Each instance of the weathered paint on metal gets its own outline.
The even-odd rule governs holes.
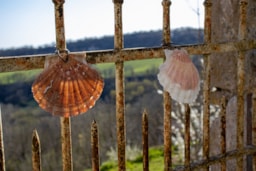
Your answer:
[[[225,155],[226,151],[226,114],[227,100],[225,96],[224,95],[221,99],[221,111],[220,115],[221,123],[221,130],[220,134],[221,134],[220,136],[221,154]],[[221,162],[221,171],[226,171],[226,162],[225,160]]]
[[[247,146],[241,151],[237,150],[237,149],[229,151],[225,154],[226,155],[221,154],[214,156],[209,157],[209,159],[207,160],[203,160],[195,162],[191,164],[190,169],[196,171],[201,170],[206,168],[204,167],[208,167],[212,165],[217,164],[221,162],[223,162],[227,160],[235,159],[240,156],[256,154],[256,150],[255,146]],[[185,170],[185,166],[180,166],[182,167],[178,167],[174,169],[172,170],[174,171],[183,171]]]
[[[64,4],[65,0],[53,0],[55,12],[55,23],[56,39],[56,46],[57,50],[63,51],[61,50],[66,50],[66,44],[65,35],[64,18]]]
[[[123,69],[124,67],[123,62],[117,62],[116,65],[116,108],[117,136],[118,157],[118,167],[119,171],[123,171],[126,169],[125,164],[125,150],[126,144],[125,123],[125,119],[124,92],[124,76]]]
[[[211,68],[209,57],[210,59],[210,55],[209,54],[205,54],[204,57],[204,76],[203,95],[203,159],[208,160],[209,158],[209,145],[210,147],[209,140],[210,126],[209,122],[210,118],[210,108],[209,104],[210,98],[210,66]],[[208,44],[211,43],[211,14],[212,16],[211,8],[212,4],[211,0],[205,0],[204,4],[205,8],[205,18],[204,25],[205,23],[204,34],[204,43]],[[209,170],[209,166],[207,166],[203,169],[208,170]]]
[[[73,170],[72,153],[72,147],[71,142],[72,144],[71,137],[71,121],[69,117],[65,118],[61,117],[60,120],[61,130],[61,134],[62,154],[62,161],[63,171],[71,171]],[[66,49],[65,30],[64,23],[64,4],[65,0],[53,0],[55,12],[55,20],[56,40],[56,49],[59,53],[61,56],[63,52],[64,53],[66,54],[67,50]],[[55,56],[58,57],[58,55]]]
[[[123,49],[123,41],[122,20],[122,7],[123,1],[121,0],[113,0],[114,6],[114,13],[115,21],[114,26],[115,30],[114,39],[114,46],[115,50],[117,53],[115,55],[116,59],[115,66],[115,70],[116,78],[115,76],[116,96],[116,114],[117,134],[117,138],[118,160],[118,170],[121,171],[125,171],[126,169],[126,164],[125,166],[126,161],[125,152],[126,143],[125,124],[125,108],[124,87],[124,64],[122,60],[122,56],[121,49]]]
[[[0,107],[0,171],[4,171],[6,170],[5,167],[5,159],[4,148],[3,133],[2,121],[2,117],[1,106]]]
[[[69,117],[61,117],[60,119],[61,131],[61,135],[62,153],[62,161],[63,171],[72,171],[73,169],[72,155],[71,134],[71,122]]]
[[[245,53],[243,52],[239,52],[239,54],[237,64],[237,71],[238,69],[237,78],[238,83],[237,86],[237,149],[242,150],[244,146],[244,115],[245,117],[244,108],[244,94],[245,76],[245,72],[244,68],[245,62]],[[237,159],[237,170],[243,171],[243,156],[242,156],[238,158]]]
[[[163,46],[168,46],[166,47],[170,46],[171,41],[171,37],[170,34],[171,36],[170,32],[171,34],[170,26],[170,11],[171,1],[169,0],[164,0],[162,1],[163,11]]]
[[[192,170],[190,168],[190,106],[188,104],[184,104],[185,110],[185,136],[184,140],[185,148],[185,164],[184,162],[186,169],[184,170],[188,171]]]
[[[245,51],[251,49],[256,49],[256,40],[240,40],[242,41],[231,42],[216,44],[208,44],[188,45],[165,47],[140,48],[138,48],[115,50],[87,51],[89,52],[82,51],[80,52],[70,52],[70,54],[75,54],[84,57],[86,54],[86,59],[88,63],[94,64],[101,63],[114,63],[118,61],[127,61],[136,60],[151,59],[155,59],[164,58],[164,54],[163,49],[166,48],[172,49],[177,48],[182,48],[188,51],[189,54],[200,55],[208,54],[213,53],[218,53],[234,51]],[[47,57],[57,57],[59,56],[55,53],[50,54],[15,56],[4,56],[0,57],[0,72],[6,72],[27,70],[38,69],[43,68],[45,59]]]
[[[211,8],[212,6],[212,0],[205,0],[204,2],[205,12],[204,27],[204,42],[206,43],[210,43],[211,41],[211,33],[212,33],[211,29],[212,21],[211,22],[212,18],[211,20],[212,12]]]
[[[172,144],[171,137],[172,133],[171,126],[171,108],[172,108],[171,104],[171,100],[172,100],[168,92],[165,91],[163,94],[164,103],[163,107],[164,107],[164,142],[164,167],[165,171],[171,171],[172,169]]]
[[[246,146],[252,146],[253,144],[253,135],[252,131],[253,133],[252,127],[253,129],[252,123],[253,125],[252,118],[253,118],[252,113],[253,115],[252,108],[252,93],[248,93],[246,96],[246,114],[245,126]],[[247,155],[246,158],[246,170],[253,170],[253,156],[251,155]]]
[[[143,156],[143,171],[149,171],[149,154],[148,150],[149,146],[148,141],[148,114],[146,110],[147,109],[145,109],[142,115],[142,140]]]
[[[171,137],[172,133],[171,126],[171,100],[170,96],[168,92],[164,91],[163,96],[164,103],[163,108],[164,106],[164,140],[164,171],[171,171],[172,169],[172,144]],[[171,36],[170,31],[171,33],[170,26],[170,9],[171,1],[169,0],[164,0],[162,1],[163,11],[163,45],[167,47],[169,47],[171,42]]]
[[[37,130],[34,130],[32,136],[32,170],[35,171],[40,171],[42,170],[41,165],[41,149],[40,140],[38,135]]]
[[[92,157],[92,171],[97,171],[101,170],[99,168],[100,161],[99,156],[99,146],[98,133],[98,129],[96,121],[95,120],[92,122],[91,129],[91,141]]]
[[[252,145],[256,146],[256,89],[254,89],[252,99]],[[256,170],[256,153],[254,153],[253,156],[253,170]]]
[[[245,115],[244,111],[245,107],[244,104],[245,100],[244,96],[245,88],[245,51],[239,51],[237,62],[237,148],[238,150],[242,150],[244,146],[244,121]],[[243,0],[241,0],[240,3],[240,7],[239,32],[239,39],[242,40],[246,38],[246,17],[247,9],[246,11],[247,5],[247,1]],[[239,156],[237,159],[237,171],[242,171],[243,169],[243,156]]]

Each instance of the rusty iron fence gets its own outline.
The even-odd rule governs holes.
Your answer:
[[[118,161],[118,171],[126,171],[125,160],[126,132],[125,121],[124,75],[124,64],[126,61],[156,58],[164,58],[163,48],[167,48],[171,49],[176,48],[184,48],[189,54],[202,55],[204,62],[203,99],[203,143],[202,160],[195,161],[191,162],[190,145],[191,147],[190,130],[190,106],[185,103],[185,129],[184,142],[185,146],[184,155],[184,165],[173,169],[172,160],[172,142],[171,138],[172,132],[171,112],[172,110],[171,99],[168,93],[164,92],[163,96],[164,102],[163,106],[164,110],[163,134],[164,138],[164,171],[179,170],[209,170],[211,165],[218,163],[221,164],[221,169],[226,171],[226,161],[229,159],[236,159],[237,163],[236,168],[239,170],[244,170],[243,157],[249,155],[253,155],[252,167],[247,170],[256,169],[256,147],[254,146],[256,143],[256,96],[252,95],[252,109],[251,113],[252,123],[252,140],[251,145],[246,145],[244,141],[244,117],[246,114],[244,111],[244,98],[245,70],[244,66],[245,60],[245,52],[251,49],[256,49],[256,39],[245,39],[246,31],[246,14],[247,0],[240,0],[239,36],[239,40],[230,42],[220,43],[212,43],[211,38],[211,24],[212,4],[211,0],[205,0],[204,43],[200,44],[179,46],[171,45],[170,14],[171,0],[162,0],[163,14],[163,26],[162,31],[163,43],[161,47],[123,49],[122,11],[123,0],[113,0],[115,21],[114,28],[114,50],[79,52],[70,52],[83,57],[86,53],[86,57],[87,62],[92,64],[105,63],[115,63],[116,101],[116,114]],[[209,156],[210,130],[210,79],[211,75],[210,71],[211,65],[209,58],[210,54],[217,53],[231,52],[232,51],[238,52],[237,73],[238,78],[237,85],[238,108],[237,113],[237,139],[237,146],[236,150],[228,151],[226,149],[225,125],[226,121],[226,102],[225,98],[221,98],[221,153],[216,156]],[[0,72],[19,71],[43,68],[44,62],[46,57],[58,57],[56,53],[51,54],[16,56],[10,56],[0,57]],[[71,132],[71,123],[70,118],[60,118],[61,128],[62,155],[63,171],[73,171],[72,163]],[[53,0],[55,9],[56,47],[59,52],[66,53],[66,46],[64,20],[64,0]],[[94,121],[91,126],[92,169],[94,171],[99,170],[99,141],[97,124]],[[148,119],[147,112],[144,110],[142,122],[143,166],[143,170],[149,170],[148,135]],[[32,162],[34,171],[41,171],[41,150],[39,137],[35,129],[32,137]],[[4,146],[3,142],[2,123],[0,120],[0,170],[5,170]]]

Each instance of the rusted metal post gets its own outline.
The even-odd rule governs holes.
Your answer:
[[[40,171],[42,170],[41,165],[41,149],[40,140],[38,135],[37,130],[34,130],[32,136],[32,167],[33,171]]]
[[[244,110],[244,91],[245,73],[244,69],[245,61],[245,56],[244,52],[239,52],[237,67],[238,71],[238,75],[237,94],[237,148],[238,150],[242,150],[244,146],[244,115],[245,117]],[[241,156],[237,158],[237,170],[240,171],[238,170],[242,171],[243,169],[243,156]]]
[[[62,117],[60,118],[61,132],[62,154],[63,170],[64,171],[72,171],[73,169],[72,155],[71,134],[71,122],[70,118],[66,118]],[[65,52],[64,53],[66,54],[67,50],[66,49],[65,30],[64,23],[64,4],[65,0],[53,0],[55,12],[55,18],[56,38],[56,49],[61,53]]]
[[[247,94],[246,99],[246,119],[245,123],[246,123],[245,127],[246,131],[246,146],[251,146],[252,144],[252,133],[253,135],[252,124],[253,123],[252,120],[253,116],[252,115],[252,93],[248,93],[250,94]],[[253,156],[251,155],[246,155],[246,170],[253,170]]]
[[[205,54],[225,52],[232,52],[242,50],[246,51],[252,49],[256,49],[256,40],[251,39],[249,40],[245,40],[230,42],[214,43],[208,44],[186,45],[172,45],[172,48],[182,48],[186,50],[190,54],[204,55]],[[49,54],[33,55],[11,56],[0,56],[0,72],[22,71],[27,70],[38,69],[43,68],[45,59],[46,58],[56,57],[57,55],[53,53]],[[163,58],[164,53],[163,51],[163,47],[152,47],[148,48],[140,48],[122,49],[122,60],[127,61],[147,59],[156,59]],[[101,50],[97,51],[92,51],[84,52],[86,51],[78,52],[70,52],[69,54],[75,55],[83,57],[86,53],[86,61],[91,64],[106,63],[110,63],[118,61],[117,56],[118,51],[114,50]]]
[[[164,0],[162,1],[163,11],[163,45],[165,46],[169,46],[171,42],[171,36],[170,38],[171,33],[170,26],[170,11],[171,1],[169,0]]]
[[[2,120],[1,105],[0,107],[0,171],[4,171],[6,170],[5,167],[5,161],[4,148],[3,135]]]
[[[220,115],[221,123],[220,130],[221,128],[221,137],[220,141],[221,147],[221,154],[223,154],[223,156],[226,152],[226,112],[227,100],[225,96],[224,95],[221,99],[221,111]],[[222,161],[221,164],[221,171],[226,171],[226,161]]]
[[[203,158],[206,160],[210,159],[209,158],[209,138],[210,128],[209,124],[210,114],[209,104],[210,88],[210,66],[211,68],[209,57],[210,59],[210,54],[206,54],[205,56],[204,54],[204,66],[205,72],[203,90],[203,98],[204,96],[203,105]],[[211,0],[205,0],[204,4],[205,8],[205,12],[204,31],[204,42],[208,45],[211,41],[211,8],[212,4]],[[204,169],[209,170],[209,166],[208,166]]]
[[[184,139],[185,143],[185,165],[186,169],[184,170],[189,171],[190,171],[190,106],[187,104],[184,105],[185,109],[185,141]]]
[[[52,0],[54,4],[55,12],[55,22],[56,38],[56,48],[61,51],[66,50],[66,44],[65,35],[64,18],[64,6],[65,0]]]
[[[117,133],[117,137],[118,159],[118,170],[120,171],[124,171],[126,170],[125,161],[125,148],[126,144],[125,123],[125,108],[124,87],[124,64],[121,58],[122,58],[121,55],[121,51],[123,47],[123,41],[122,20],[122,8],[123,0],[113,0],[114,6],[115,26],[114,45],[115,51],[120,52],[120,53],[117,53],[117,60],[115,63],[116,68],[115,70],[116,76],[115,80],[116,90],[116,111]]]
[[[148,149],[148,114],[146,110],[144,110],[142,117],[142,139],[143,155],[143,171],[149,171],[149,160],[148,156],[149,158]]]
[[[255,147],[256,145],[256,90],[255,88],[253,93],[252,100],[252,143]],[[253,156],[253,170],[256,170],[256,152]]]
[[[70,118],[66,118],[62,117],[60,119],[61,129],[61,133],[62,151],[62,157],[63,167],[63,171],[71,171],[73,170],[72,155],[71,135],[71,123]]]
[[[172,150],[171,133],[172,135],[171,126],[171,99],[169,93],[165,91],[163,94],[164,104],[164,149],[164,171],[171,171],[172,169],[172,153],[171,148]],[[170,46],[171,41],[170,30],[170,9],[171,1],[169,0],[164,0],[162,1],[163,11],[163,45],[166,46]]]
[[[115,21],[114,25],[115,23],[114,30],[115,28],[114,37],[114,49],[117,50],[121,50],[123,47],[123,36],[122,19],[122,8],[123,0],[113,0],[114,6],[114,13]]]
[[[99,155],[99,147],[98,134],[98,130],[97,125],[95,119],[92,123],[91,128],[91,140],[92,156],[92,171],[99,171],[99,162],[100,164]]]
[[[243,150],[244,146],[244,120],[245,116],[244,109],[245,109],[244,104],[245,100],[244,96],[245,82],[245,51],[239,51],[239,53],[237,63],[237,149],[239,150]],[[242,40],[246,38],[246,14],[247,10],[246,9],[247,5],[247,1],[245,0],[241,0],[240,3],[240,14],[239,25],[239,29],[238,40]],[[237,158],[237,171],[242,171],[243,169],[243,156],[241,156]]]

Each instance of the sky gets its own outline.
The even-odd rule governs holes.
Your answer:
[[[0,49],[4,49],[16,47],[31,46],[35,47],[54,44],[55,40],[55,29],[54,6],[51,0],[0,0]],[[105,36],[114,34],[114,6],[111,0],[65,0],[64,7],[65,36],[67,41],[74,41],[80,39]],[[162,28],[162,0],[124,0],[122,9],[123,11],[123,33],[129,33],[143,31],[158,30]],[[171,23],[171,29],[186,27],[203,28],[204,13],[203,0],[171,0],[171,13],[170,17]],[[198,10],[200,15],[196,15]]]

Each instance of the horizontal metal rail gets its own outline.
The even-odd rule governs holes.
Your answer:
[[[190,170],[196,170],[204,168],[205,166],[209,166],[223,162],[224,162],[227,160],[238,158],[238,157],[248,155],[255,154],[256,152],[256,146],[248,146],[244,148],[242,149],[244,150],[235,150],[229,151],[224,154],[221,154],[214,156],[208,158],[210,159],[198,161],[190,164],[190,166],[188,166]],[[178,166],[172,171],[185,171],[187,167],[185,166]]]
[[[87,56],[86,58],[87,62],[92,64],[101,63],[114,63],[120,61],[126,61],[147,59],[158,58],[163,58],[164,54],[163,49],[166,48],[172,49],[177,48],[183,48],[187,50],[189,54],[199,55],[215,53],[220,53],[234,51],[246,51],[252,49],[256,49],[256,40],[244,40],[232,42],[216,44],[205,44],[191,45],[177,46],[163,47],[141,48],[135,48],[123,49],[119,51],[113,50],[89,51],[74,52],[70,52],[70,54],[75,54],[83,57]],[[45,57],[57,57],[58,55],[54,53],[50,54],[29,55],[19,56],[4,56],[0,57],[0,72],[9,72],[14,71],[29,70],[43,68],[44,64]],[[122,55],[116,55],[120,53]]]

